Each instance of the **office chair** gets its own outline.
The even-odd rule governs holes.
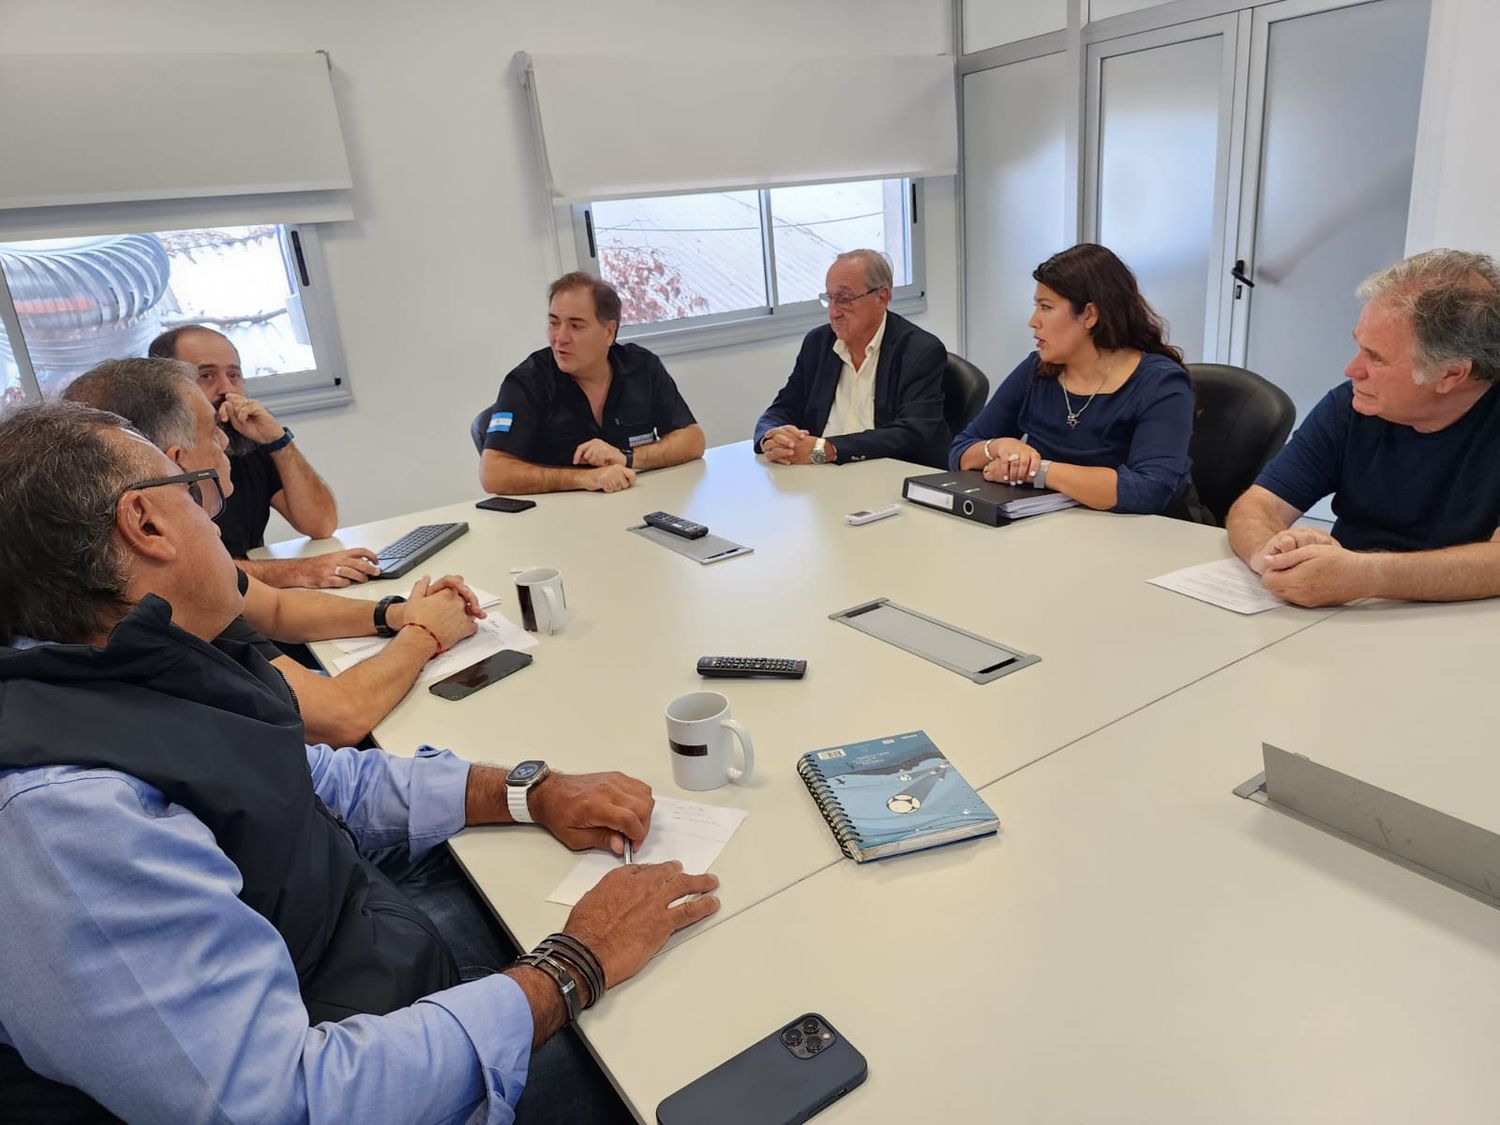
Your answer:
[[[478,452],[482,453],[484,449],[488,426],[495,407],[491,404],[482,409],[475,417],[471,424],[471,437]]]
[[[987,378],[979,369],[958,355],[949,352],[943,380],[945,420],[952,434],[957,435],[974,419],[983,407],[988,397],[989,385]]]
[[[1195,392],[1194,425],[1190,443],[1193,482],[1200,501],[1223,526],[1229,508],[1285,443],[1295,421],[1296,408],[1284,390],[1245,368],[1211,363],[1186,364]]]

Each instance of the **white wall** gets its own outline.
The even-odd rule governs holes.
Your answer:
[[[1496,206],[1496,185],[1500,180],[1500,147],[1496,146],[1495,107],[1500,104],[1500,73],[1494,64],[1500,39],[1500,5],[1493,0],[1433,0],[1425,69],[1406,246],[1408,254],[1443,246],[1500,255],[1500,206]]]
[[[324,246],[355,402],[349,407],[293,419],[300,444],[339,495],[341,523],[349,524],[481,494],[467,425],[513,364],[545,342],[545,286],[555,273],[555,251],[536,178],[524,101],[509,64],[514,52],[637,52],[648,66],[652,50],[826,51],[869,54],[942,53],[950,49],[949,0],[757,0],[752,4],[717,0],[577,0],[570,4],[525,0],[438,0],[424,5],[392,0],[264,0],[236,5],[187,0],[3,0],[0,49],[9,52],[150,52],[328,50],[355,183],[355,222],[325,228]],[[669,367],[714,445],[742,439],[790,370],[798,340],[788,339],[667,358]],[[928,184],[925,216],[930,309],[920,322],[951,344],[957,337],[956,217],[953,181]],[[599,130],[629,129],[633,106],[600,105]],[[857,106],[859,89],[828,89],[828,99]],[[128,90],[101,113],[129,113]]]

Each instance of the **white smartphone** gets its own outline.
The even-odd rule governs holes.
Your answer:
[[[900,504],[893,504],[883,508],[872,510],[861,510],[847,514],[845,518],[848,524],[856,526],[866,524],[898,514],[901,508]]]

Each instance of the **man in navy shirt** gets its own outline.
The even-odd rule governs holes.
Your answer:
[[[1227,524],[1231,548],[1258,573],[1267,589],[1296,605],[1339,605],[1364,597],[1440,601],[1500,596],[1500,391],[1500,269],[1488,255],[1437,249],[1411,257],[1365,280],[1358,293],[1366,302],[1354,331],[1358,351],[1344,371],[1348,382],[1329,392],[1304,421],[1290,442],[1231,509]],[[1332,534],[1291,524],[1312,504],[1331,493],[1336,520]]]
[[[560,277],[549,289],[548,347],[532,354],[504,378],[488,425],[480,472],[482,485],[488,492],[517,494],[572,490],[615,492],[631,487],[637,471],[677,465],[703,456],[705,436],[659,358],[639,345],[616,343],[622,304],[613,286],[584,272],[573,272]]]

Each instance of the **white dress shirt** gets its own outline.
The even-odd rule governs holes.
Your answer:
[[[832,350],[844,362],[825,432],[825,436],[861,433],[875,428],[875,394],[876,374],[880,350],[888,318],[883,316],[880,325],[868,345],[863,362],[856,370],[849,349],[842,339],[835,339]]]

